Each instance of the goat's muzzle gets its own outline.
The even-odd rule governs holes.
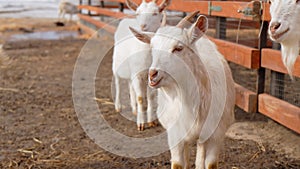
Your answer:
[[[147,31],[147,25],[145,24],[141,24],[143,25],[140,25],[142,31]]]
[[[273,34],[275,34],[278,29],[281,25],[281,23],[277,22],[273,22],[272,24],[271,22],[270,28],[270,32]]]
[[[151,82],[155,77],[157,77],[158,73],[158,71],[154,69],[150,69],[149,72],[149,78]]]
[[[161,80],[161,77],[159,80],[158,74],[160,73],[158,71],[154,69],[150,69],[149,72],[149,86],[154,87],[158,85]]]

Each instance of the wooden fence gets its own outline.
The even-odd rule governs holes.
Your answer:
[[[269,4],[265,2],[244,0],[236,1],[209,1],[173,0],[171,4],[167,9],[169,10],[183,12],[191,12],[200,9],[200,13],[216,19],[215,20],[216,37],[210,39],[215,42],[221,52],[228,61],[249,69],[255,70],[256,74],[256,91],[250,90],[246,87],[239,84],[235,84],[236,92],[236,105],[245,111],[251,113],[259,112],[267,116],[298,133],[300,133],[300,107],[296,106],[281,99],[283,93],[273,92],[278,85],[274,85],[276,81],[272,79],[275,75],[284,76],[287,72],[281,61],[281,53],[277,50],[271,49],[269,44],[267,35],[268,23],[270,21]],[[98,16],[106,16],[118,19],[131,16],[123,13],[125,0],[108,0],[100,1],[100,4],[94,5],[91,0],[80,0],[80,5],[77,7],[88,12],[78,14],[80,21],[79,26],[87,32],[91,33],[95,32],[86,23],[92,24],[97,28],[102,28],[111,33],[115,33],[116,27],[93,17]],[[244,21],[249,21],[253,24],[259,25],[261,29],[260,37],[258,38],[256,47],[252,47],[246,46],[232,42],[226,41],[226,28],[220,25],[226,25],[226,18],[231,18],[240,19]],[[266,69],[271,71],[271,82],[270,86],[272,87],[270,94],[265,91],[266,75]],[[300,77],[300,57],[298,57],[293,74],[296,77]],[[141,0],[132,0],[138,4],[141,3]],[[279,86],[282,91],[283,86]],[[115,9],[119,9],[117,12]]]

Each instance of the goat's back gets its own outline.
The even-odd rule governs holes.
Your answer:
[[[209,73],[209,77],[210,83],[213,83],[211,90],[215,95],[210,96],[215,98],[218,102],[223,102],[225,97],[226,99],[222,117],[220,122],[215,132],[212,136],[212,138],[216,138],[220,137],[222,138],[227,130],[234,121],[234,114],[235,96],[234,79],[233,81],[231,70],[228,64],[223,55],[218,52],[217,46],[206,37],[204,36],[196,42],[196,50],[200,57],[203,64]],[[225,82],[219,80],[224,78],[221,77],[225,75]],[[222,85],[224,88],[224,84],[226,91],[222,91]],[[209,106],[218,106],[213,103]],[[214,122],[209,122],[213,125]],[[223,110],[218,110],[221,111]],[[215,112],[210,112],[213,113]]]
[[[130,26],[136,29],[140,29],[136,20],[137,19],[123,19],[119,24],[115,33],[114,39],[115,41],[114,45],[113,62],[113,73],[125,79],[129,79],[136,74],[149,68],[151,64],[152,59],[150,53],[150,48],[149,44],[146,44],[137,40],[131,32],[129,28]]]

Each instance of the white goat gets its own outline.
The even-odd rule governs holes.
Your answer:
[[[234,120],[235,91],[230,69],[226,61],[221,54],[217,51],[217,46],[204,35],[208,27],[208,22],[206,16],[199,16],[196,22],[188,29],[184,19],[176,26],[168,26],[159,28],[153,36],[138,31],[131,28],[134,35],[140,40],[146,43],[150,44],[153,61],[149,71],[149,85],[154,88],[158,88],[158,106],[157,115],[160,122],[167,131],[168,137],[168,142],[171,153],[172,169],[189,169],[189,149],[188,144],[197,142],[197,146],[196,169],[212,169],[217,168],[218,156],[225,133]]]
[[[73,14],[77,14],[79,11],[76,5],[75,5],[71,3],[66,1],[67,0],[62,0],[59,5],[59,18],[64,18],[65,16],[65,14],[69,14],[70,16],[69,20],[71,21],[72,20],[72,16]]]
[[[270,13],[272,18],[270,22],[269,29],[269,35],[272,40],[281,44],[282,60],[287,69],[288,73],[292,78],[292,73],[294,64],[299,54],[300,30],[300,0],[271,0]]]
[[[113,57],[113,66],[112,68],[115,79],[116,94],[115,101],[115,108],[117,112],[121,112],[120,91],[119,77],[120,78],[129,80],[130,98],[131,102],[132,112],[137,115],[137,122],[138,130],[144,130],[145,116],[144,118],[146,104],[147,102],[147,122],[150,127],[156,125],[154,121],[155,119],[153,111],[153,101],[154,97],[147,84],[147,73],[152,61],[149,51],[150,46],[139,41],[130,33],[129,26],[130,26],[143,31],[151,31],[153,32],[157,30],[161,24],[163,17],[163,11],[170,2],[170,0],[165,0],[159,5],[156,4],[156,0],[154,0],[148,3],[145,0],[138,6],[130,0],[126,0],[128,7],[136,11],[136,19],[123,19],[119,24],[115,33],[115,41]]]

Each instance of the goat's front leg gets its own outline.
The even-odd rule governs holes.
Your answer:
[[[185,143],[184,148],[184,157],[185,165],[184,169],[190,169],[190,163],[189,159],[190,157],[189,144],[187,143]]]
[[[200,144],[200,143],[197,144],[197,148],[196,165],[196,169],[217,169],[218,167],[218,155],[220,147],[220,146],[217,140],[212,138],[213,139],[209,139],[204,143]]]
[[[177,143],[173,140],[176,140],[176,134],[174,135],[173,136],[168,133],[168,138],[169,146],[172,148],[170,149],[171,155],[171,169],[184,169],[185,164],[184,151],[184,141],[179,141],[181,142]]]
[[[205,149],[205,144],[203,143],[197,143],[197,150],[196,159],[195,166],[196,164],[196,169],[205,169],[205,154],[206,156]]]
[[[65,11],[63,9],[62,14],[62,19],[65,20]]]
[[[132,86],[136,94],[137,110],[137,126],[139,131],[143,131],[145,127],[145,119],[146,101],[145,97],[146,93],[146,89],[143,81],[141,77],[137,76],[132,81]]]
[[[58,14],[58,18],[60,21],[62,14],[62,10],[59,10]]]
[[[154,100],[156,95],[156,91],[153,89],[147,86],[147,122],[149,127],[152,127],[157,126],[156,118],[155,114],[153,110],[154,104]]]
[[[122,107],[120,100],[120,86],[119,77],[116,75],[114,75],[115,81],[115,87],[116,91],[115,96],[115,110],[116,112],[120,112]]]

